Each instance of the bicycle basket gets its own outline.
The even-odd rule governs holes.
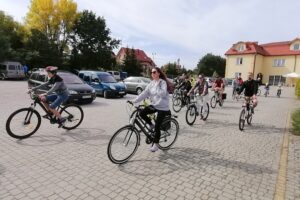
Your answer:
[[[227,93],[222,93],[222,98],[224,101],[227,97]]]

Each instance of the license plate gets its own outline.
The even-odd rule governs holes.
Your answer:
[[[82,96],[83,99],[91,98],[91,95],[87,95],[89,96]]]
[[[118,93],[120,94],[124,94],[126,92],[122,91],[120,92]]]

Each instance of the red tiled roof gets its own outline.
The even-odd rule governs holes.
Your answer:
[[[137,60],[143,63],[143,62],[145,63],[149,63],[150,65],[154,65],[154,63],[152,59],[146,55],[146,53],[142,50],[138,49],[134,49],[135,57],[136,55]],[[133,49],[129,48],[126,48],[122,47],[118,53],[117,56],[118,58],[120,55],[121,54],[126,54],[126,50],[130,51]]]
[[[244,43],[246,46],[246,50],[240,52],[235,49],[235,46],[240,43],[242,43],[243,42],[239,42],[233,45],[225,54],[226,55],[235,55],[252,54],[256,54],[254,53],[260,54],[266,56],[275,56],[294,55],[300,55],[300,51],[298,51],[290,50],[290,44],[294,42],[296,40],[300,40],[299,38],[297,38],[291,41],[277,42],[264,44],[258,45],[258,43],[256,42],[244,42]]]

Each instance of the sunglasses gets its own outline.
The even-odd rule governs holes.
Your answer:
[[[150,73],[155,74],[157,73],[157,71],[153,71]]]

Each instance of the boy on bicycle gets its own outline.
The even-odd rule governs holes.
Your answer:
[[[51,89],[47,92],[43,94],[40,94],[39,97],[42,103],[46,108],[48,112],[53,114],[57,117],[59,126],[59,128],[62,127],[66,120],[66,119],[61,117],[60,113],[55,109],[58,107],[63,103],[67,101],[69,97],[69,93],[65,84],[64,83],[62,78],[58,75],[57,74],[57,70],[58,68],[53,66],[49,66],[45,68],[45,70],[49,78],[48,82],[45,83],[39,86],[32,88],[31,91],[34,91],[38,89],[42,88],[46,86],[53,85]],[[49,118],[48,114],[42,117],[47,118]],[[52,103],[49,105],[48,101]]]
[[[244,81],[244,82],[241,87],[242,88],[238,91],[238,95],[240,95],[243,91],[245,89],[244,95],[245,93],[245,98],[252,98],[253,106],[253,108],[254,108],[257,106],[257,98],[256,96],[258,87],[256,82],[253,78],[253,74],[254,73],[250,72],[248,74],[248,80]],[[252,108],[252,114],[254,114],[254,109],[253,110]]]

